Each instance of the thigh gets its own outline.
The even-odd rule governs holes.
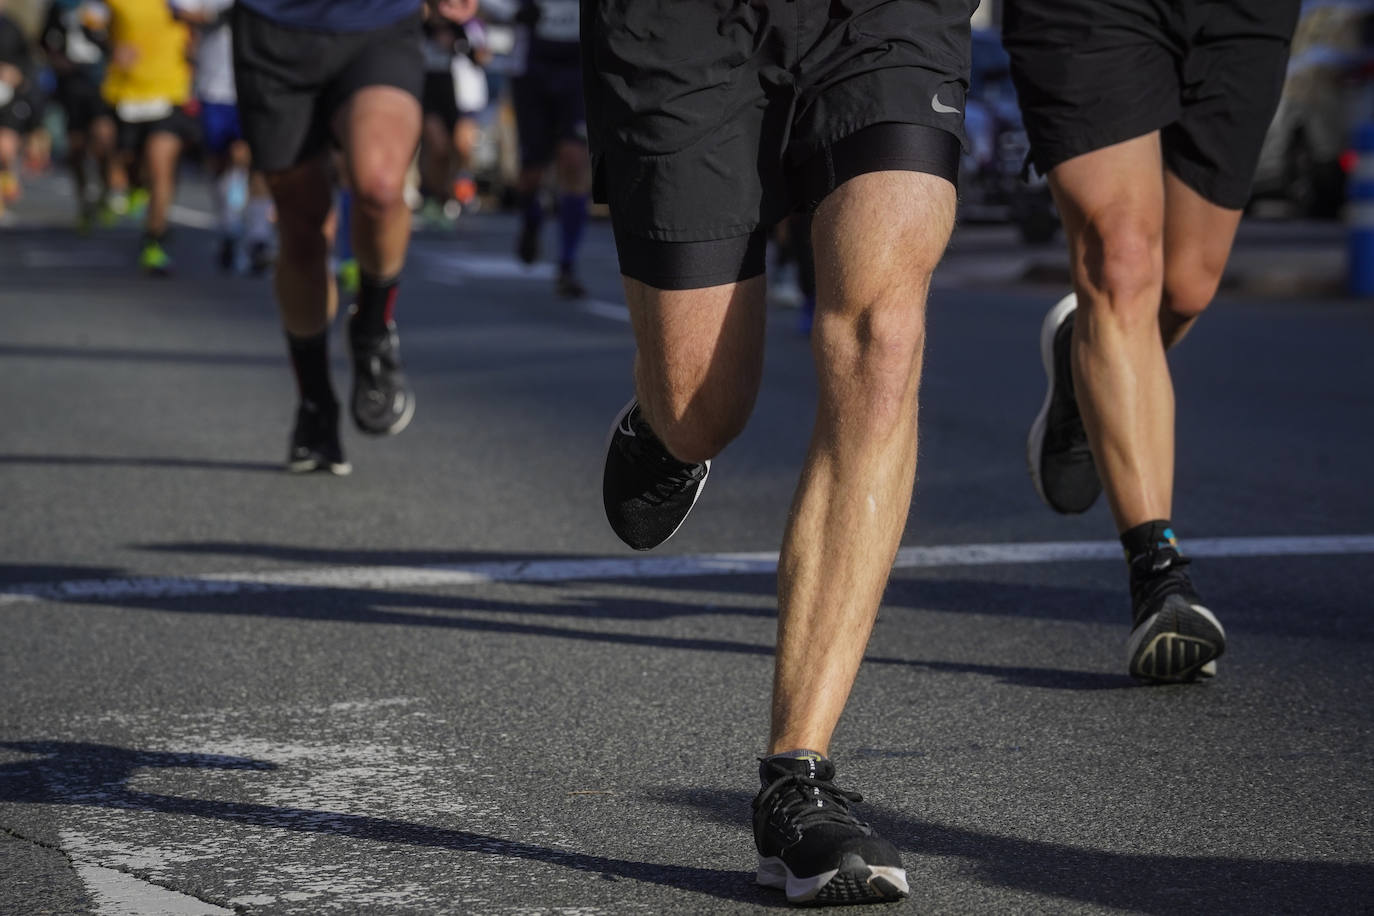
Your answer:
[[[930,277],[943,254],[953,227],[957,195],[951,182],[931,174],[912,171],[887,171],[862,174],[840,186],[823,201],[813,217],[811,230],[817,297],[817,322],[824,316],[879,311],[891,314],[889,328],[923,322],[925,297]]]
[[[1298,0],[1240,0],[1224,4],[1192,4],[1188,50],[1183,62],[1182,113],[1163,133],[1165,164],[1180,179],[1216,206],[1234,210],[1245,207],[1264,138],[1276,109],[1286,74],[1289,44],[1297,20]]]
[[[640,395],[649,402],[652,421],[653,406],[687,403],[689,410],[712,410],[722,403],[736,403],[747,416],[762,377],[766,309],[762,275],[741,282],[688,290],[660,290],[626,278],[625,289],[637,346],[636,375]]]
[[[1011,59],[1011,70],[1037,170],[1043,175],[1069,159],[1156,131],[1177,120],[1181,111],[1179,60],[1184,49],[1172,0],[1007,0],[1003,39]]]
[[[385,176],[385,183],[400,185],[418,146],[421,129],[422,115],[419,101],[414,95],[393,86],[379,86],[373,85],[354,92],[336,118],[335,134],[342,149],[350,183],[356,190],[372,186],[367,177]]]

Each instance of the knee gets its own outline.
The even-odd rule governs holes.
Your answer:
[[[316,208],[294,207],[279,198],[277,230],[281,257],[285,260],[296,261],[311,261],[327,257],[332,241],[330,230],[328,210],[320,210]]]
[[[1079,263],[1075,265],[1079,285],[1086,285],[1091,293],[1086,299],[1122,325],[1153,324],[1158,310],[1163,268],[1162,235],[1160,228],[1147,220],[1115,219],[1108,215],[1105,219],[1093,221],[1085,228]]]
[[[360,174],[353,174],[352,183],[354,206],[371,220],[383,219],[404,206],[405,169],[392,169],[380,165],[362,170]]]
[[[812,333],[825,388],[850,391],[844,401],[864,403],[861,422],[879,429],[893,429],[912,408],[921,372],[925,339],[924,310],[904,300],[901,304],[875,307],[853,314],[819,314]]]
[[[1165,269],[1163,296],[1163,307],[1170,317],[1180,321],[1191,321],[1203,312],[1211,302],[1218,288],[1225,264],[1210,264],[1194,259],[1168,264]]]

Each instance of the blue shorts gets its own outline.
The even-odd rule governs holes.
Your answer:
[[[202,102],[200,109],[200,121],[202,129],[204,147],[206,151],[218,155],[224,155],[233,143],[243,138],[240,126],[237,106],[233,104]]]

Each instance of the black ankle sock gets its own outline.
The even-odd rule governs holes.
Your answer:
[[[355,318],[352,327],[353,333],[370,338],[382,337],[386,332],[387,324],[393,320],[399,277],[378,278],[364,272],[360,274]]]
[[[334,405],[335,401],[329,374],[327,341],[328,333],[327,329],[313,336],[301,338],[287,333],[288,348],[291,362],[296,378],[301,400],[324,406]]]
[[[1169,519],[1157,519],[1131,528],[1120,535],[1120,540],[1125,550],[1127,563],[1133,565],[1136,558],[1149,555],[1166,547],[1178,553],[1177,543]]]

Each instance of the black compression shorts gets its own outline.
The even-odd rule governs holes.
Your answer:
[[[968,82],[971,0],[851,0],[843,4],[820,0],[695,0],[582,0],[582,49],[596,200],[609,204],[623,273],[659,289],[701,288],[746,279],[764,272],[764,232],[794,208],[814,209],[833,188],[862,173],[886,170],[922,171],[955,181],[963,135],[963,107]]]
[[[1044,175],[1068,159],[1159,130],[1166,167],[1208,200],[1224,208],[1239,209],[1245,205],[1264,136],[1277,105],[1285,75],[1289,44],[1298,17],[1298,0],[1006,0],[1003,35],[1037,170]]]
[[[284,170],[314,157],[329,147],[332,117],[357,90],[374,86],[390,86],[404,90],[420,100],[424,81],[421,22],[418,14],[389,26],[366,31],[335,32],[300,29],[280,25],[236,3],[232,11],[234,61],[240,119],[244,136],[251,148],[255,167],[269,172]]]

